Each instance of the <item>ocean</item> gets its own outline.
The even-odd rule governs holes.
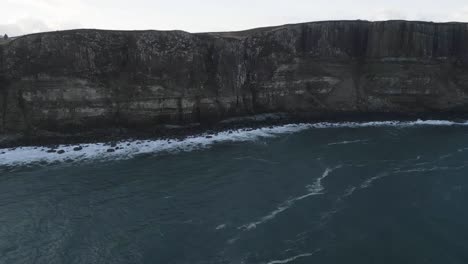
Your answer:
[[[468,263],[468,127],[468,123],[439,120],[324,123],[293,124],[260,128],[242,129],[169,140],[133,140],[118,142],[110,153],[108,144],[82,144],[79,150],[72,150],[78,146],[58,146],[64,153],[49,153],[47,147],[26,147],[0,150],[0,263],[68,263],[222,264],[347,263]]]

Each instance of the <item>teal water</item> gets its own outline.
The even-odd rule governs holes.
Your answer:
[[[77,159],[70,163],[54,160],[53,164],[43,163],[0,166],[0,263],[246,263],[282,264],[288,263],[468,263],[468,127],[455,125],[409,126],[392,125],[351,127],[309,128],[293,133],[279,133],[274,136],[258,136],[250,140],[213,142],[209,147],[193,148],[185,151],[147,152],[122,159]]]

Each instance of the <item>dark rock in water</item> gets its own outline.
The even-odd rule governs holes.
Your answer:
[[[210,135],[204,137],[208,139],[212,138],[214,137]]]
[[[439,23],[396,21],[371,22],[365,21],[327,21],[262,28],[238,32],[193,34],[180,31],[126,31],[74,30],[26,35],[0,45],[0,100],[3,111],[0,117],[0,131],[39,137],[36,131],[48,131],[47,137],[54,139],[59,135],[75,135],[88,131],[92,139],[118,132],[153,130],[157,119],[159,126],[182,123],[212,124],[226,118],[256,114],[282,112],[288,114],[318,118],[338,118],[344,115],[371,115],[379,119],[383,113],[408,116],[438,113],[468,113],[468,23]],[[110,133],[93,133],[104,128]],[[128,98],[128,102],[121,104],[122,98]],[[50,115],[58,111],[61,115]]]
[[[118,144],[114,142],[109,145],[114,148],[117,146],[117,145]]]
[[[107,149],[107,151],[108,153],[115,152],[115,149]]]
[[[58,153],[56,154],[62,154],[66,152],[64,150],[60,150],[56,152]]]
[[[76,147],[72,149],[75,151],[80,151],[84,148],[80,146],[81,147]]]
[[[47,150],[47,153],[53,153],[58,152],[54,149],[51,149]]]

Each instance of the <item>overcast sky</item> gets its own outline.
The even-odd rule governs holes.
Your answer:
[[[120,29],[128,30],[137,29],[158,29],[162,30],[173,29],[179,29],[194,32],[239,30],[255,27],[322,20],[355,19],[377,20],[398,19],[438,21],[459,21],[468,22],[468,0],[363,0],[1,0],[0,19],[0,34],[6,33],[12,36],[45,31],[81,28]]]

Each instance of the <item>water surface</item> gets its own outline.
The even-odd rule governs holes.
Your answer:
[[[409,125],[396,124],[378,125],[353,125],[333,127],[304,125],[282,130],[278,128],[226,133],[224,141],[219,136],[195,138],[193,144],[171,142],[164,151],[156,151],[162,143],[149,142],[132,145],[118,153],[107,154],[96,146],[90,146],[87,154],[42,154],[31,149],[7,150],[0,162],[0,263],[246,263],[282,264],[290,263],[468,263],[468,127],[449,123],[413,124]]]

